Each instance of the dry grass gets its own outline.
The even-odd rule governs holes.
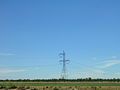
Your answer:
[[[120,90],[120,86],[105,86],[99,87],[101,86],[97,87],[91,87],[81,86],[83,87],[79,86],[56,86],[58,87],[50,86],[39,86],[35,87],[30,87],[32,88],[36,88],[38,90]]]
[[[55,82],[57,83],[49,82],[30,82],[30,85],[28,81],[27,85],[24,81],[23,83],[21,82],[4,82],[5,87],[0,89],[1,90],[120,90],[120,84],[119,82],[117,86],[114,85],[118,83],[114,82],[98,82],[100,83],[96,82],[98,83],[94,82]],[[42,83],[43,86],[40,85],[39,87],[39,83]],[[84,86],[84,84],[86,85],[87,83],[87,86]],[[100,86],[98,85],[99,83],[100,85]],[[109,84],[109,86],[106,85]],[[21,85],[23,86],[18,86]],[[64,86],[67,85],[69,86]],[[36,85],[33,85],[34,84]],[[102,85],[104,86],[101,86]]]

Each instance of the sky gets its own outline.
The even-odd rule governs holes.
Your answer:
[[[120,0],[0,0],[0,79],[33,79],[60,78],[62,70],[62,63],[59,62],[60,59],[59,54],[64,50],[66,53],[66,59],[70,60],[70,64],[67,64],[67,68],[68,78],[84,78],[88,77],[97,78],[120,78],[120,40],[119,42],[120,36]]]

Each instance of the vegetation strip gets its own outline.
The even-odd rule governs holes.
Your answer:
[[[93,82],[89,83],[73,83],[75,82],[69,83],[48,83],[50,82],[46,83],[39,82],[41,83],[36,82],[38,83],[32,82],[34,83],[30,82],[31,83],[27,82],[28,83],[24,82],[0,82],[0,86],[9,86],[13,85],[18,86],[120,86],[120,83],[91,83]]]

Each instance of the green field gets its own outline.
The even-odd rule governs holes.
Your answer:
[[[69,83],[65,82],[66,83],[62,82],[59,82],[61,83],[57,82],[56,83],[54,82],[47,82],[49,83],[45,82],[0,82],[0,85],[9,86],[13,85],[20,86],[120,86],[120,83],[116,83],[106,82],[108,83],[100,82],[101,83],[95,82],[82,82],[84,83],[80,82],[79,84],[79,82],[75,83],[77,82],[67,82]]]

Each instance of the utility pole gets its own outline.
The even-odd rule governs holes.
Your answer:
[[[63,59],[58,62],[62,62],[63,66],[62,70],[61,79],[66,79],[67,75],[66,68],[67,61],[68,62],[71,60],[66,60],[66,54],[64,50],[63,53],[58,54],[61,56],[59,57]]]

